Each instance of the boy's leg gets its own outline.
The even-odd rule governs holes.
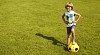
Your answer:
[[[75,27],[72,27],[71,32],[72,30],[72,44],[75,44]]]
[[[67,41],[67,47],[70,43],[70,36],[72,35],[67,35],[67,38],[66,38],[64,43],[66,44],[66,39]]]
[[[70,42],[70,36],[72,35],[68,35],[67,38],[67,43],[69,46]]]
[[[70,44],[70,40],[71,32],[71,27],[67,27],[67,44],[69,45]]]

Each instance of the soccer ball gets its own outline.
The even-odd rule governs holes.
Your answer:
[[[68,50],[71,52],[75,52],[75,53],[79,51],[79,47],[77,43],[76,42],[73,46],[72,41],[68,46]]]

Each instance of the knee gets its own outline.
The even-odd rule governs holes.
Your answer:
[[[69,35],[66,37],[70,38],[70,35]]]

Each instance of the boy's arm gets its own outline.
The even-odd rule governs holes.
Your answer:
[[[64,14],[63,13],[62,18],[65,24],[67,24],[67,22],[64,17],[66,15]]]
[[[81,16],[81,15],[75,12],[74,14],[77,16],[77,20],[74,22],[78,22]]]

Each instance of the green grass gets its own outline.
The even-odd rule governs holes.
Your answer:
[[[100,1],[98,0],[90,0],[92,1],[86,0],[88,1],[84,0],[48,0],[0,0],[0,55],[99,55],[100,53],[100,33],[100,9],[99,11],[100,7],[99,5]],[[64,23],[63,22],[61,17],[65,10],[65,8],[64,7],[67,1],[69,1],[73,2],[74,6],[74,10],[82,15],[81,19],[80,20],[77,24],[76,31],[76,42],[79,44],[80,48],[79,52],[75,53],[66,52],[65,47],[58,45],[63,43],[65,39],[67,34],[66,33],[66,28]]]

